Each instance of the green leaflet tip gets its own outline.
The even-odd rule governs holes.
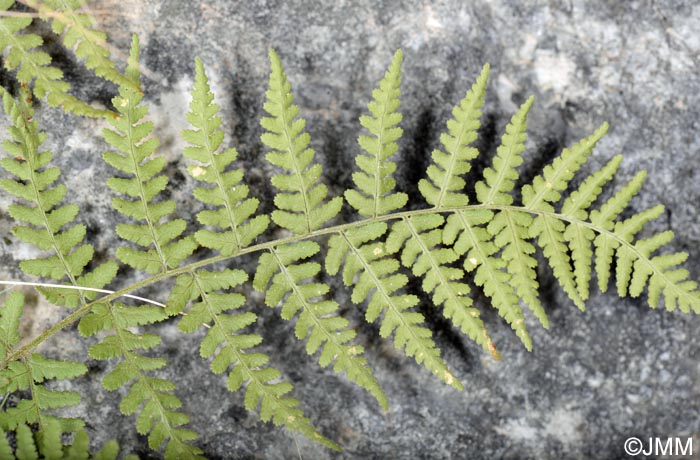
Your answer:
[[[478,80],[484,79],[488,79],[488,78],[490,74],[490,65],[491,64],[487,63],[482,67],[482,69],[478,78]]]

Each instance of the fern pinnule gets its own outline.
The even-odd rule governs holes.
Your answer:
[[[64,80],[62,71],[50,65],[52,59],[46,52],[35,50],[43,44],[43,39],[38,35],[31,33],[23,33],[32,22],[32,18],[22,17],[5,16],[0,18],[0,50],[8,50],[3,64],[7,70],[17,70],[16,78],[20,83],[29,84],[34,80],[33,91],[40,100],[46,97],[49,105],[53,107],[60,107],[67,111],[86,116],[97,117],[107,116],[110,112],[106,110],[97,109],[69,94],[70,84]],[[0,11],[6,11],[15,4],[14,0],[0,0]]]
[[[119,86],[119,95],[112,100],[119,115],[107,120],[114,129],[103,129],[104,139],[118,151],[104,152],[103,159],[130,178],[115,177],[108,179],[107,184],[114,191],[123,194],[124,198],[114,197],[111,204],[118,212],[144,224],[119,224],[116,228],[117,234],[122,238],[146,249],[142,250],[128,247],[119,247],[115,254],[123,263],[152,274],[176,267],[196,249],[197,245],[191,237],[181,237],[187,223],[181,219],[174,219],[163,223],[159,222],[175,210],[175,202],[171,200],[153,202],[157,195],[168,186],[167,176],[160,174],[166,161],[161,157],[152,157],[158,145],[157,137],[149,137],[153,129],[153,122],[141,122],[147,112],[147,107],[139,105],[144,96],[130,86]],[[126,75],[135,81],[139,81],[139,39],[134,35]]]
[[[484,96],[490,70],[490,65],[486,64],[474,84],[457,106],[453,108],[452,113],[453,117],[447,122],[447,132],[441,133],[440,140],[444,151],[437,149],[432,152],[433,163],[429,165],[426,173],[429,179],[421,179],[418,184],[419,190],[428,203],[438,208],[466,206],[469,201],[467,195],[463,193],[466,183],[461,175],[469,172],[471,168],[470,161],[478,156],[478,150],[469,145],[477,139],[477,131],[480,126],[481,108],[484,102]]]
[[[356,155],[355,160],[360,170],[354,173],[352,177],[357,189],[346,190],[345,197],[348,203],[356,209],[360,215],[376,217],[401,208],[407,203],[408,196],[401,192],[394,192],[395,182],[392,176],[396,169],[396,164],[388,159],[398,151],[397,141],[404,133],[398,125],[403,117],[397,110],[400,104],[400,98],[401,64],[404,56],[401,50],[397,50],[387,71],[378,88],[373,91],[373,99],[368,106],[371,116],[365,114],[359,118],[360,123],[372,136],[361,135],[358,139],[359,145],[367,155]]]
[[[454,325],[499,360],[500,356],[485,327],[479,316],[479,310],[472,307],[473,300],[469,297],[470,287],[464,281],[464,270],[449,265],[460,258],[454,249],[442,246],[444,217],[438,214],[426,214],[401,219],[393,225],[386,241],[386,248],[389,253],[401,252],[401,261],[404,267],[411,268],[414,275],[423,277],[422,290],[431,295],[435,306],[444,305],[443,315],[452,321]]]
[[[242,183],[243,173],[240,169],[227,170],[237,157],[237,151],[232,148],[218,152],[225,133],[220,129],[221,121],[217,114],[219,107],[213,103],[214,96],[210,89],[202,61],[198,57],[195,62],[195,80],[190,107],[187,118],[193,129],[183,130],[183,137],[190,145],[183,150],[184,156],[198,163],[187,168],[193,178],[208,185],[194,189],[194,196],[203,203],[215,206],[216,210],[206,210],[198,213],[197,218],[200,224],[222,229],[218,231],[204,229],[198,230],[194,236],[198,243],[205,247],[219,251],[223,255],[228,256],[248,245],[264,232],[270,223],[267,215],[254,216],[260,202],[255,198],[248,198],[249,187]]]
[[[270,116],[261,118],[261,125],[265,131],[261,137],[262,143],[272,150],[265,157],[269,163],[283,169],[285,173],[275,174],[272,178],[272,185],[282,192],[275,195],[274,202],[277,208],[272,214],[272,220],[279,226],[287,229],[296,234],[306,234],[318,229],[338,214],[342,205],[342,197],[336,197],[326,201],[327,189],[325,184],[319,182],[322,172],[322,166],[317,163],[312,164],[315,156],[314,150],[309,147],[310,137],[304,130],[306,121],[302,118],[297,118],[299,107],[293,103],[294,98],[281,62],[276,52],[270,48],[271,71],[264,109]]]
[[[0,187],[25,202],[9,206],[9,213],[18,222],[24,224],[13,227],[13,232],[21,241],[31,244],[42,251],[51,251],[50,255],[22,261],[20,266],[24,272],[31,275],[49,277],[55,280],[66,280],[72,285],[101,288],[108,284],[116,275],[117,267],[114,262],[107,262],[96,267],[91,271],[85,270],[94,253],[92,245],[83,243],[86,232],[85,226],[81,224],[71,225],[78,213],[78,206],[74,204],[60,205],[66,194],[66,187],[62,184],[55,185],[60,176],[60,169],[50,165],[53,153],[39,150],[47,135],[38,130],[37,122],[33,120],[34,112],[31,105],[31,98],[28,88],[22,86],[18,100],[13,99],[5,90],[1,90],[4,110],[12,121],[9,131],[13,139],[2,141],[2,147],[12,158],[0,158],[0,166],[16,178],[0,180]],[[52,303],[74,309],[85,299],[93,299],[96,294],[85,291],[65,291],[44,288],[40,289]]]

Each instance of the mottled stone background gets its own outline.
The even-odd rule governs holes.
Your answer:
[[[405,56],[402,103],[404,136],[400,143],[398,187],[410,195],[412,207],[423,206],[416,187],[453,105],[460,100],[485,62],[493,66],[478,145],[482,153],[477,171],[492,157],[508,118],[529,95],[535,95],[521,184],[532,179],[562,148],[587,135],[607,119],[612,127],[584,169],[591,172],[619,152],[626,156],[614,185],[618,187],[643,168],[648,171],[647,184],[630,206],[635,212],[661,202],[668,210],[649,229],[676,231],[672,249],[688,251],[691,276],[700,277],[699,175],[700,65],[700,5],[690,0],[632,1],[361,1],[99,0],[89,3],[117,47],[126,51],[131,32],[141,35],[144,63],[152,78],[145,80],[146,99],[156,126],[180,215],[191,221],[199,207],[191,196],[192,182],[186,175],[179,132],[183,129],[196,54],[204,60],[223,111],[227,145],[237,146],[251,191],[271,209],[270,167],[263,162],[259,123],[268,73],[267,50],[273,46],[280,53],[326,174],[324,178],[335,195],[351,185],[359,117],[396,48],[403,48]],[[260,328],[273,363],[291,380],[307,414],[322,431],[343,445],[344,453],[333,453],[288,433],[258,420],[243,409],[242,394],[227,393],[222,376],[212,376],[197,350],[201,334],[182,336],[172,321],[158,329],[165,339],[159,350],[171,364],[160,374],[175,381],[203,449],[211,459],[292,459],[301,455],[305,459],[516,459],[624,459],[623,441],[630,436],[696,436],[700,431],[700,343],[695,338],[700,318],[648,308],[644,299],[619,299],[613,292],[593,294],[583,315],[566,299],[545,264],[539,267],[543,302],[551,317],[551,331],[544,331],[528,316],[536,349],[529,354],[481,295],[476,301],[504,358],[498,363],[450,326],[426,301],[421,307],[446,359],[467,389],[460,393],[444,385],[377,336],[378,328],[363,321],[363,308],[351,305],[348,292],[334,281],[334,295],[358,330],[369,360],[390,399],[391,409],[383,414],[370,396],[305,356],[304,345],[293,339],[293,324],[284,322],[253,293],[248,307],[261,315]],[[42,106],[38,115],[59,164],[100,258],[111,257],[117,242],[112,228],[122,219],[109,207],[110,193],[102,183],[112,173],[99,157],[106,146],[98,134],[104,123],[68,116]],[[127,450],[151,459],[145,439],[135,434],[133,417],[119,416],[117,395],[102,391],[98,383],[107,365],[86,358],[87,344],[74,331],[59,335],[44,348],[48,354],[87,361],[91,374],[76,381],[85,398],[76,412],[88,417],[94,442],[116,436]],[[54,42],[52,52],[82,98],[107,105],[115,88],[96,79]],[[0,195],[0,277],[20,278],[17,262],[33,253],[9,234],[8,196]],[[48,327],[61,313],[34,301],[27,333]],[[163,300],[168,286],[158,286],[141,293]],[[235,262],[251,272],[254,259]]]

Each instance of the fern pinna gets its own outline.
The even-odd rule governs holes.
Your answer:
[[[196,185],[193,196],[202,204],[193,233],[177,214],[177,203],[162,196],[169,183],[140,88],[139,41],[134,38],[126,73],[116,75],[105,51],[88,45],[101,42],[70,1],[48,5],[63,12],[54,25],[99,74],[118,84],[119,92],[103,136],[112,149],[102,157],[117,173],[106,183],[115,193],[112,204],[124,220],[115,227],[124,244],[115,250],[116,260],[96,264],[93,247],[83,242],[86,227],[75,223],[77,205],[63,203],[66,192],[50,153],[38,150],[46,137],[37,130],[28,87],[22,86],[17,100],[3,91],[3,106],[12,123],[1,165],[13,178],[1,180],[0,187],[20,200],[9,209],[17,224],[15,236],[45,253],[20,265],[27,275],[49,278],[62,285],[40,288],[47,301],[70,309],[64,320],[22,346],[18,331],[23,302],[20,293],[9,294],[0,313],[0,386],[18,395],[0,416],[0,430],[15,432],[16,450],[0,435],[0,451],[9,458],[32,458],[30,451],[54,459],[89,454],[82,421],[62,417],[53,410],[78,403],[78,394],[44,389],[46,379],[69,379],[86,373],[83,364],[49,359],[35,350],[48,337],[77,321],[80,334],[97,337],[88,355],[112,364],[102,383],[107,390],[122,389],[121,412],[136,415],[136,427],[154,450],[163,449],[166,459],[204,457],[174,384],[160,377],[166,361],[154,354],[162,339],[147,327],[174,317],[182,333],[204,332],[199,351],[215,374],[225,374],[225,386],[233,392],[245,387],[244,406],[267,420],[336,450],[340,447],[316,429],[292,394],[294,388],[261,350],[254,302],[245,296],[247,284],[264,294],[264,303],[295,324],[294,336],[305,343],[307,353],[371,394],[385,411],[390,405],[337,301],[333,300],[323,277],[339,275],[368,322],[378,322],[380,337],[393,337],[393,345],[453,388],[464,388],[442,357],[422,314],[417,309],[420,299],[409,287],[410,277],[419,278],[422,291],[453,325],[498,360],[501,356],[485,325],[474,298],[479,287],[529,351],[532,347],[523,306],[548,328],[547,312],[538,297],[536,246],[540,248],[556,279],[575,306],[584,310],[594,266],[600,290],[606,291],[614,264],[617,293],[637,297],[647,287],[649,304],[655,308],[662,299],[667,309],[700,312],[698,286],[679,265],[688,255],[660,251],[674,236],[668,231],[636,239],[643,226],[664,211],[660,205],[624,218],[619,217],[644,182],[642,172],[603,203],[596,204],[604,186],[613,179],[622,157],[616,156],[574,188],[569,185],[607,129],[607,124],[565,151],[529,183],[514,191],[525,147],[527,118],[534,99],[527,99],[509,122],[495,155],[471,193],[465,177],[479,153],[475,146],[490,68],[487,64],[455,108],[418,188],[427,206],[407,210],[407,194],[396,189],[396,157],[402,136],[400,105],[402,51],[397,51],[361,119],[353,189],[331,198],[278,54],[270,50],[271,73],[261,122],[267,161],[277,170],[270,181],[277,191],[271,216],[263,215],[236,162],[238,151],[223,147],[225,135],[202,60],[196,58],[194,86],[183,138],[189,174]],[[128,292],[171,278],[175,281],[164,305],[125,304]],[[143,272],[146,279],[97,297],[114,280],[120,265]],[[251,274],[230,263],[233,258],[258,253],[257,267]],[[118,447],[110,442],[93,458],[115,458]],[[358,214],[347,222],[339,222],[344,201]],[[73,436],[73,444],[63,446],[61,435]],[[7,33],[20,27],[9,21]],[[278,239],[267,237],[276,227]]]

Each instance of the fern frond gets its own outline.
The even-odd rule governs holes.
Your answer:
[[[663,206],[657,206],[635,214],[624,221],[614,221],[640,188],[645,177],[645,172],[640,172],[617,193],[602,205],[599,210],[590,211],[590,219],[592,224],[603,229],[594,240],[596,270],[601,291],[606,291],[610,274],[610,268],[614,252],[616,261],[616,283],[619,296],[625,296],[628,292],[633,298],[638,296],[648,286],[648,301],[651,307],[656,308],[663,294],[666,309],[671,311],[677,308],[686,313],[692,310],[700,314],[700,293],[696,282],[688,279],[689,271],[676,267],[687,259],[687,253],[681,252],[651,256],[672,240],[673,232],[665,231],[644,239],[633,241],[634,237],[647,222],[656,218],[663,213]]]
[[[78,58],[85,60],[86,67],[94,72],[97,76],[121,86],[131,86],[134,90],[138,90],[138,83],[131,80],[117,70],[115,64],[110,58],[110,49],[106,46],[107,34],[96,28],[96,21],[94,17],[83,10],[79,11],[86,6],[86,0],[21,0],[24,4],[38,11],[40,17],[50,22],[52,31],[62,37],[63,44],[69,49],[73,50]]]
[[[477,131],[480,126],[481,108],[484,102],[484,95],[490,69],[490,65],[486,64],[476,81],[458,105],[454,107],[452,111],[453,117],[447,123],[447,132],[441,134],[440,139],[445,151],[435,149],[432,153],[433,164],[428,167],[427,174],[430,180],[421,179],[418,184],[419,190],[428,203],[438,208],[466,206],[469,202],[468,197],[464,193],[465,181],[459,176],[468,172],[471,168],[470,161],[478,156],[478,150],[470,145],[477,137]]]
[[[86,231],[85,225],[79,224],[72,225],[79,208],[73,204],[59,206],[66,196],[66,187],[62,184],[54,185],[60,176],[59,168],[50,166],[53,153],[39,150],[46,137],[38,128],[31,105],[31,98],[27,88],[22,86],[17,102],[5,90],[0,88],[3,99],[3,109],[13,122],[8,130],[13,140],[2,141],[2,147],[12,158],[0,158],[0,166],[15,178],[0,180],[0,187],[25,203],[8,207],[9,214],[20,224],[12,229],[19,240],[31,244],[43,251],[52,251],[52,255],[21,261],[20,266],[25,273],[60,280],[66,280],[71,284],[101,289],[116,276],[117,266],[111,261],[96,267],[92,272],[85,272],[85,268],[92,258],[94,253],[92,245],[83,243]],[[54,289],[41,290],[52,303],[75,309],[84,298],[93,299],[96,294],[85,291],[62,292]]]
[[[434,305],[444,305],[444,316],[452,321],[454,325],[498,359],[500,356],[479,316],[479,310],[472,307],[472,300],[469,296],[470,290],[469,285],[464,282],[464,270],[448,265],[460,258],[453,248],[442,247],[444,217],[438,214],[427,214],[405,218],[394,224],[386,241],[386,249],[391,254],[401,251],[401,261],[404,266],[411,269],[414,275],[423,277],[422,288],[427,294],[431,294]]]
[[[286,173],[277,174],[272,177],[272,184],[283,193],[277,194],[273,200],[277,208],[272,214],[272,219],[276,224],[297,234],[306,234],[320,228],[327,222],[338,214],[342,206],[342,197],[336,197],[326,202],[327,190],[326,184],[318,183],[323,171],[319,163],[312,164],[315,154],[314,150],[309,147],[310,137],[308,133],[304,132],[305,122],[304,118],[297,118],[299,107],[293,103],[294,98],[278,54],[272,48],[269,53],[271,64],[271,72],[264,110],[271,116],[261,118],[261,126],[267,131],[261,135],[262,143],[272,150],[265,157],[272,165],[282,168]]]
[[[154,123],[141,121],[147,113],[147,107],[139,105],[143,97],[141,93],[128,86],[119,86],[119,95],[112,100],[119,113],[117,117],[107,120],[114,129],[103,129],[104,139],[118,152],[105,152],[102,158],[129,178],[111,178],[106,182],[110,188],[125,197],[113,197],[112,205],[120,213],[143,224],[117,224],[116,231],[120,237],[145,249],[136,249],[128,247],[119,247],[115,255],[125,264],[152,274],[176,267],[196,249],[197,245],[191,237],[181,237],[186,227],[186,222],[180,218],[159,223],[176,209],[173,200],[154,202],[155,197],[168,186],[168,178],[160,174],[166,161],[161,157],[152,157],[159,143],[156,137],[150,137]],[[126,75],[135,81],[139,81],[139,39],[134,35]]]
[[[60,107],[66,111],[81,115],[93,117],[104,117],[110,115],[109,111],[95,108],[68,93],[71,85],[63,79],[63,72],[59,69],[50,65],[51,57],[45,52],[35,50],[44,43],[41,37],[32,33],[23,33],[32,22],[31,18],[6,16],[0,18],[0,50],[8,50],[3,64],[8,71],[17,70],[16,78],[21,84],[29,84],[34,81],[33,90],[39,99],[46,97],[50,107]],[[0,0],[0,11],[6,11],[15,4],[14,0]]]
[[[82,318],[79,324],[79,331],[86,336],[91,336],[102,330],[113,330],[115,334],[106,336],[98,343],[90,347],[88,352],[91,357],[98,360],[106,360],[117,358],[121,360],[103,379],[102,384],[107,391],[114,391],[122,387],[128,386],[127,393],[122,399],[120,409],[123,414],[130,415],[140,411],[136,422],[137,432],[148,436],[148,442],[151,449],[158,450],[165,443],[165,459],[202,458],[202,451],[189,443],[197,438],[197,433],[181,427],[189,422],[189,417],[178,410],[183,403],[174,394],[175,386],[170,381],[150,376],[146,373],[165,367],[166,359],[144,356],[138,350],[149,350],[159,345],[161,341],[159,335],[134,333],[132,329],[137,326],[159,322],[168,317],[163,308],[152,306],[130,307],[120,303],[103,302],[96,305],[89,314]]]
[[[645,224],[661,215],[664,208],[660,205],[637,213],[622,221],[616,220],[641,187],[646,174],[642,171],[597,209],[587,212],[588,208],[600,194],[603,185],[612,179],[620,163],[620,157],[615,157],[601,170],[590,175],[570,197],[564,200],[560,214],[554,207],[561,199],[560,192],[566,190],[574,174],[588,158],[595,145],[608,129],[604,123],[597,131],[570,149],[566,149],[532,183],[523,187],[522,194],[525,209],[537,215],[530,229],[530,237],[537,237],[553,269],[555,276],[564,290],[580,308],[584,308],[583,301],[589,294],[590,268],[594,258],[589,244],[593,241],[595,248],[595,266],[600,290],[606,292],[611,274],[611,264],[615,258],[617,292],[621,296],[630,295],[637,298],[648,285],[649,303],[653,308],[657,306],[663,293],[667,310],[679,308],[684,312],[692,310],[700,313],[700,293],[696,282],[688,279],[689,271],[675,267],[687,259],[687,254],[682,252],[651,256],[672,240],[673,234],[669,231],[658,233],[645,239],[633,240]],[[574,262],[574,270],[572,273],[568,253],[570,248]]]
[[[298,263],[315,255],[321,250],[316,242],[300,242],[295,244],[276,247],[261,255],[253,284],[258,291],[266,292],[266,304],[272,308],[282,303],[281,317],[286,320],[291,320],[301,311],[296,323],[295,334],[300,341],[308,337],[306,351],[310,356],[320,350],[319,363],[323,368],[335,361],[333,370],[338,373],[345,371],[349,379],[372,394],[384,410],[388,410],[388,403],[385,395],[363,356],[363,347],[351,343],[357,334],[349,326],[349,322],[338,314],[339,303],[329,300],[313,300],[318,298],[323,299],[330,289],[326,284],[310,281],[321,272],[321,266],[315,262]]]
[[[243,172],[239,169],[226,170],[236,160],[238,153],[233,148],[218,152],[225,133],[220,129],[221,121],[217,114],[219,106],[213,103],[214,96],[210,89],[202,61],[198,57],[195,62],[195,81],[190,108],[187,118],[189,122],[195,129],[183,131],[183,138],[191,144],[183,152],[186,157],[198,163],[187,168],[193,178],[209,186],[195,188],[194,196],[203,203],[216,206],[216,210],[206,210],[198,213],[197,218],[201,224],[221,229],[216,231],[206,229],[198,230],[195,234],[196,241],[202,246],[220,251],[222,255],[228,256],[248,245],[264,232],[269,224],[269,218],[265,215],[253,216],[260,202],[255,198],[248,198],[249,189],[247,185],[242,184]]]
[[[355,304],[368,300],[366,318],[368,322],[374,322],[384,313],[380,329],[380,336],[386,338],[395,332],[394,345],[399,350],[404,350],[407,356],[414,358],[418,364],[422,364],[444,382],[458,389],[464,388],[440,357],[440,352],[433,341],[431,331],[423,326],[424,318],[420,313],[408,310],[418,304],[418,298],[414,295],[395,293],[407,284],[408,279],[403,273],[398,273],[400,263],[392,257],[386,257],[386,250],[383,243],[377,240],[387,232],[387,225],[383,222],[375,222],[358,227],[340,231],[329,239],[326,260],[326,271],[333,276],[343,267],[343,280],[346,286],[354,286],[351,299]]]
[[[0,348],[3,353],[1,358],[3,365],[0,369],[0,393],[27,392],[28,397],[22,396],[17,404],[0,412],[0,430],[15,430],[22,424],[38,424],[40,432],[46,434],[49,427],[56,423],[61,433],[72,433],[82,428],[84,422],[78,419],[58,417],[47,412],[52,409],[74,406],[80,402],[80,395],[71,391],[48,390],[43,384],[48,380],[68,380],[87,373],[87,367],[81,363],[48,359],[37,353],[20,360],[9,360],[13,349],[20,339],[19,327],[24,305],[24,296],[18,292],[13,292],[8,295],[4,306],[0,311]]]
[[[355,160],[360,170],[352,175],[357,190],[347,190],[344,195],[348,203],[356,209],[360,215],[376,217],[401,208],[407,203],[408,196],[401,192],[393,192],[396,183],[392,176],[397,164],[388,159],[398,151],[397,141],[404,133],[398,125],[402,119],[402,115],[397,110],[400,104],[401,64],[404,56],[401,50],[397,50],[387,71],[378,88],[373,91],[373,99],[368,106],[371,116],[364,115],[359,118],[360,123],[372,136],[361,135],[358,139],[359,145],[367,155],[356,155]]]
[[[248,351],[262,342],[260,334],[240,332],[257,321],[257,315],[251,312],[233,313],[245,303],[244,295],[229,292],[249,279],[247,274],[240,270],[225,270],[217,272],[199,270],[179,277],[168,304],[171,313],[183,311],[189,301],[196,301],[177,325],[184,333],[191,333],[203,326],[208,326],[206,335],[201,344],[200,353],[205,358],[213,357],[211,368],[214,373],[221,374],[231,369],[227,379],[227,388],[233,392],[247,384],[245,392],[245,408],[254,412],[260,403],[260,419],[266,422],[272,421],[277,426],[282,425],[330,448],[338,449],[337,445],[321,435],[299,407],[296,399],[286,396],[293,389],[289,382],[277,382],[281,375],[277,369],[268,366],[269,356],[259,352]]]

